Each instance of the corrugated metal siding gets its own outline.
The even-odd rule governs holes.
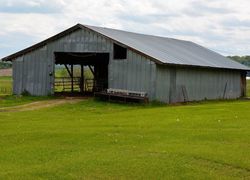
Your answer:
[[[156,64],[148,59],[130,50],[128,50],[127,55],[127,59],[123,60],[111,60],[109,68],[110,77],[109,86],[111,88],[124,89],[126,90],[141,91],[147,92],[150,100],[155,99],[155,87],[156,83],[155,79],[156,73]]]
[[[233,99],[241,97],[241,75],[240,71],[226,70],[207,69],[195,68],[177,68],[159,65],[157,68],[157,85],[156,87],[157,91],[156,100],[167,102],[184,102],[184,95],[188,101],[192,101],[210,99]]]
[[[23,72],[23,57],[20,57],[14,61],[13,62],[13,93],[16,94],[21,94],[23,88],[22,87],[22,81],[23,77],[22,73],[19,72]]]
[[[157,65],[157,69],[156,84],[156,100],[164,102],[169,103],[170,99],[170,68],[166,66],[161,66]]]
[[[16,94],[20,94],[25,90],[29,91],[32,95],[45,95],[53,93],[53,87],[54,77],[49,75],[49,73],[54,71],[54,51],[67,52],[95,52],[110,53],[109,72],[109,88],[114,88],[148,92],[149,100],[157,100],[165,102],[178,102],[183,101],[183,93],[182,88],[185,87],[187,91],[188,100],[193,100],[212,99],[223,98],[225,87],[227,87],[225,93],[225,98],[235,98],[239,97],[241,93],[240,76],[240,72],[232,70],[189,68],[176,68],[167,66],[157,65],[152,60],[141,55],[132,50],[128,50],[127,59],[125,60],[113,60],[113,42],[109,39],[104,37],[93,31],[86,29],[81,29],[48,44],[13,61],[13,77],[14,81],[13,92]]]
[[[176,84],[177,90],[176,101],[183,101],[182,86],[186,88],[188,97],[189,100],[193,101],[193,100],[216,99],[232,99],[237,98],[241,96],[241,76],[240,71],[225,70],[193,69],[181,68],[177,70],[177,75]]]
[[[22,57],[22,61],[17,59],[13,61],[14,77],[14,85],[13,89],[14,94],[21,94],[25,90],[26,90],[33,95],[44,95],[53,94],[54,76],[49,76],[50,72],[53,72],[55,67],[54,60],[54,51],[67,52],[99,52],[112,53],[112,42],[99,34],[89,30],[85,29],[80,29],[55,41],[50,43],[45,46],[27,54]]]
[[[20,94],[26,90],[27,91],[33,95],[44,95],[49,93],[50,91],[47,86],[48,78],[48,67],[47,69],[48,64],[43,57],[46,57],[46,52],[43,47],[39,49],[28,54],[13,61],[13,93],[16,94]]]

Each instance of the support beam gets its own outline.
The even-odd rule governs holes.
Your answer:
[[[67,65],[65,63],[64,65],[67,71],[71,78],[72,78],[73,72],[70,72],[70,71]]]
[[[74,85],[73,82],[74,84],[73,79],[73,64],[71,64],[71,92],[73,93],[74,89]]]
[[[89,64],[88,66],[92,73],[95,78],[95,74],[93,69]]]
[[[81,76],[80,89],[81,93],[85,92],[84,91],[84,67],[82,63],[81,65]]]

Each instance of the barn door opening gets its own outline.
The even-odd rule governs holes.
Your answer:
[[[96,92],[102,91],[108,88],[108,73],[109,53],[86,53],[64,52],[55,52],[55,71],[54,78],[55,76],[54,85],[54,89],[55,93],[68,94],[92,94]]]

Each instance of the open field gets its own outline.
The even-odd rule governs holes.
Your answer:
[[[95,101],[91,99],[68,101],[51,97],[23,97],[0,95],[0,179],[136,179],[241,179],[250,179],[250,115],[249,111],[250,101],[217,101],[193,103],[183,106],[169,106],[160,104],[138,105],[115,104]],[[11,77],[0,77],[0,87],[11,87]],[[248,80],[247,92],[250,96],[250,84]]]
[[[8,77],[12,76],[12,68],[7,68],[9,69],[0,69],[0,77],[3,76],[10,76]]]
[[[0,112],[0,179],[124,179],[167,179],[171,178],[184,179],[250,179],[250,174],[250,115],[249,111],[250,101],[207,102],[190,104],[183,106],[149,105],[128,105],[100,102],[89,99],[73,104],[66,104],[29,111],[14,112]],[[0,100],[0,105],[14,103],[9,96]],[[27,103],[27,97],[23,97],[22,99]],[[33,98],[34,102],[40,100]]]

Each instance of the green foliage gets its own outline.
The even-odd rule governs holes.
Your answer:
[[[13,67],[12,66],[12,64],[8,62],[1,62],[0,60],[0,69],[5,69]]]
[[[57,66],[55,72],[55,77],[70,77],[65,67],[63,66]],[[84,75],[85,79],[92,79],[93,77],[93,75],[89,68],[87,68],[85,67]],[[80,66],[74,66],[74,77],[80,77],[81,75],[81,73]]]
[[[69,77],[69,76],[66,69],[64,68],[56,68],[55,73],[55,77]]]
[[[227,56],[233,60],[237,61],[238,62],[247,66],[250,66],[250,56]]]
[[[102,102],[97,102],[90,99],[76,104],[70,104],[33,111],[21,112],[0,112],[0,179],[248,179],[250,175],[250,145],[249,141],[250,133],[250,116],[249,111],[250,101],[217,102],[199,103],[183,106],[171,106],[159,105],[155,106],[127,105]]]

